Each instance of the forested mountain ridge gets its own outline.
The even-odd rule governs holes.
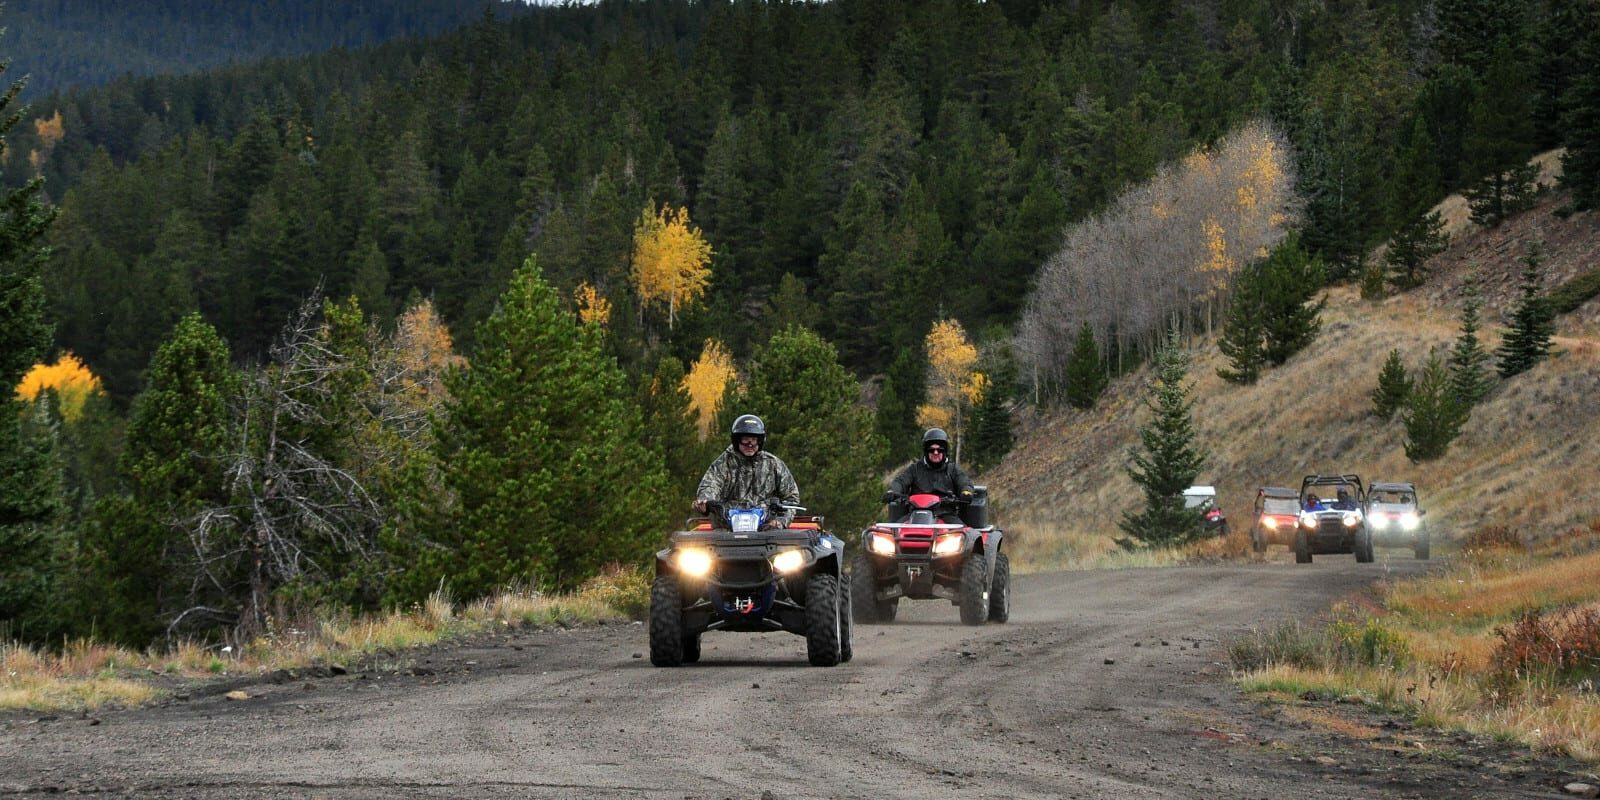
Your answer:
[[[382,0],[355,4],[325,0],[283,0],[243,3],[212,0],[145,0],[135,3],[116,0],[15,0],[6,4],[4,50],[12,62],[13,75],[31,75],[27,98],[70,87],[99,85],[125,75],[178,74],[227,64],[314,53],[335,48],[357,48],[405,36],[426,36],[466,25],[491,11],[505,17],[527,10],[525,4],[494,0]]]
[[[1427,203],[1558,137],[1583,24],[1562,23],[1581,3],[1274,4],[868,2],[707,4],[658,0],[553,9],[439,38],[188,78],[144,78],[34,104],[38,119],[15,133],[12,152],[33,162],[64,211],[50,280],[61,345],[87,357],[117,397],[130,397],[152,343],[115,332],[164,330],[174,317],[166,302],[137,303],[126,315],[86,306],[78,294],[87,274],[111,279],[116,297],[149,292],[162,227],[177,224],[185,247],[218,255],[182,269],[193,300],[243,353],[259,353],[294,296],[321,278],[333,295],[350,292],[365,265],[364,303],[388,315],[413,291],[430,296],[465,338],[524,251],[537,251],[551,279],[568,292],[587,282],[620,308],[643,309],[627,274],[631,231],[647,201],[685,207],[716,253],[706,298],[662,327],[651,313],[617,315],[624,342],[658,338],[682,360],[713,335],[744,356],[786,317],[818,327],[859,375],[885,371],[891,354],[915,347],[936,317],[954,316],[976,333],[1016,320],[1034,272],[1056,246],[1061,224],[1100,209],[1117,190],[1254,115],[1270,114],[1297,149],[1306,243],[1338,280],[1353,277],[1360,256]],[[1515,109],[1486,102],[1536,75],[1538,91]],[[287,234],[274,255],[248,249]],[[1485,31],[1475,21],[1498,13],[1507,23]]]
[[[804,498],[845,531],[877,514],[875,475],[905,457],[920,425],[948,425],[970,467],[992,467],[1013,440],[1012,417],[1095,403],[1108,375],[1135,369],[1172,324],[1197,342],[1218,325],[1249,359],[1247,380],[1272,380],[1318,334],[1319,290],[1379,297],[1425,284],[1439,225],[1430,210],[1447,191],[1464,190],[1475,226],[1501,226],[1536,199],[1524,164],[1550,139],[1565,146],[1567,214],[1594,206],[1600,135],[1600,19],[1586,2],[1010,2],[855,0],[815,3],[645,1],[561,6],[444,35],[177,77],[132,78],[45,98],[5,139],[15,210],[44,196],[60,212],[14,213],[5,276],[28,339],[6,354],[20,384],[27,364],[71,350],[75,393],[35,380],[18,403],[14,479],[0,497],[30,512],[0,521],[0,557],[28,590],[0,600],[0,616],[40,640],[93,625],[130,640],[198,632],[258,635],[275,604],[368,607],[418,601],[444,583],[473,596],[512,581],[571,587],[610,561],[643,564],[740,410],[766,417],[773,446],[804,478]],[[1381,241],[1400,259],[1367,257]],[[1266,316],[1272,330],[1234,328]]]

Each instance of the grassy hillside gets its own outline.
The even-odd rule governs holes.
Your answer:
[[[1600,515],[1592,487],[1600,452],[1600,298],[1558,319],[1555,355],[1532,371],[1499,385],[1476,410],[1446,457],[1433,462],[1412,465],[1403,454],[1404,425],[1397,418],[1384,424],[1368,414],[1379,368],[1390,348],[1398,348],[1411,369],[1419,368],[1432,346],[1448,346],[1457,333],[1462,281],[1475,271],[1484,287],[1482,339],[1489,350],[1497,346],[1529,242],[1544,241],[1547,288],[1595,266],[1600,243],[1596,212],[1559,216],[1566,197],[1552,192],[1538,206],[1493,230],[1468,224],[1459,197],[1443,203],[1453,230],[1451,247],[1430,264],[1435,273],[1422,288],[1375,302],[1363,300],[1352,287],[1328,289],[1322,333],[1312,346],[1249,387],[1232,386],[1216,376],[1224,362],[1211,335],[1191,341],[1195,422],[1211,457],[1201,479],[1215,484],[1236,532],[1246,531],[1255,490],[1261,485],[1297,485],[1310,472],[1355,472],[1367,479],[1416,481],[1438,547],[1485,525],[1503,525],[1535,538],[1581,524]],[[1023,422],[1018,444],[1002,465],[982,476],[996,500],[999,520],[1015,538],[1014,564],[1033,570],[1099,562],[1116,550],[1117,522],[1141,497],[1123,469],[1137,426],[1149,418],[1140,401],[1148,375],[1144,370],[1115,381],[1093,411],[1053,410]],[[1273,548],[1268,558],[1289,558],[1284,548]]]

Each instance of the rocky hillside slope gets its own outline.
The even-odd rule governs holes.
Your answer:
[[[1379,301],[1366,301],[1350,286],[1328,289],[1322,332],[1312,346],[1249,387],[1232,386],[1216,376],[1223,360],[1212,336],[1191,341],[1194,417],[1204,446],[1211,454],[1200,481],[1215,483],[1236,532],[1246,529],[1255,489],[1263,485],[1297,486],[1304,473],[1353,471],[1368,479],[1416,481],[1438,546],[1484,525],[1505,525],[1529,536],[1547,535],[1600,516],[1600,352],[1600,297],[1558,319],[1555,355],[1535,369],[1498,385],[1478,408],[1444,459],[1417,465],[1403,455],[1404,425],[1397,419],[1385,423],[1368,414],[1379,368],[1391,348],[1398,348],[1410,368],[1417,370],[1433,347],[1447,347],[1457,334],[1463,282],[1475,273],[1485,296],[1481,339],[1493,351],[1517,293],[1517,281],[1530,243],[1543,242],[1545,284],[1548,288],[1600,264],[1600,213],[1557,214],[1569,201],[1562,192],[1549,192],[1537,207],[1491,230],[1470,224],[1459,197],[1441,203],[1453,234],[1450,248],[1431,262],[1432,275],[1424,287]],[[998,519],[1014,537],[1014,557],[1024,568],[1039,569],[1088,562],[1115,549],[1118,519],[1141,499],[1123,467],[1148,412],[1141,403],[1149,373],[1143,370],[1115,381],[1094,410],[1052,409],[1023,420],[1017,445],[1004,463],[981,477],[994,495]]]

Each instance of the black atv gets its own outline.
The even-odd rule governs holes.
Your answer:
[[[843,541],[824,529],[821,516],[796,516],[786,529],[762,530],[764,520],[784,509],[771,503],[765,508],[709,507],[709,518],[690,518],[683,530],[672,533],[669,547],[658,552],[651,596],[650,649],[652,664],[666,668],[700,660],[701,634],[707,631],[787,631],[806,636],[809,663],[816,666],[832,666],[852,659],[849,587],[842,580]]]
[[[958,606],[963,624],[980,625],[986,621],[1007,622],[1010,609],[1010,568],[1008,555],[1002,551],[1003,530],[987,524],[987,499],[985,487],[978,486],[970,503],[939,494],[914,494],[906,498],[892,498],[889,504],[891,523],[877,523],[862,533],[862,549],[852,563],[851,592],[855,618],[864,623],[887,623],[895,620],[900,598],[943,598]],[[941,517],[959,516],[961,523],[941,523]]]

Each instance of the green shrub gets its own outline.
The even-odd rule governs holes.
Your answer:
[[[1580,274],[1553,289],[1549,295],[1550,304],[1556,313],[1568,313],[1575,310],[1588,300],[1600,294],[1600,268],[1596,268]]]
[[[1365,625],[1359,626],[1353,623],[1341,621],[1333,624],[1330,631],[1338,643],[1339,661],[1345,664],[1375,668],[1401,669],[1410,655],[1409,646],[1399,633],[1388,628],[1379,620],[1368,620]]]

